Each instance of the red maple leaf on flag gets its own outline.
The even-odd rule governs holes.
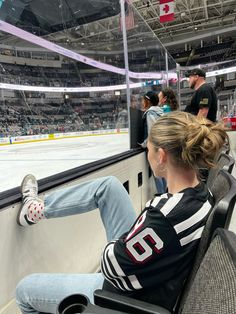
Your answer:
[[[160,0],[160,23],[163,23],[173,21],[175,19],[174,14],[174,0]]]

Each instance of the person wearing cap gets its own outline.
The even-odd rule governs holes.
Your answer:
[[[193,114],[198,116],[202,116],[214,122],[216,121],[217,107],[217,98],[216,94],[214,90],[210,85],[205,82],[206,74],[201,68],[196,68],[186,75],[189,79],[189,87],[195,90],[191,100],[190,105],[186,105],[185,111]]]
[[[159,106],[159,99],[158,95],[154,92],[153,91],[149,91],[143,96],[142,101],[142,105],[144,113],[142,118],[143,120],[144,140],[142,144],[141,143],[142,148],[147,148],[148,136],[150,133],[152,127],[157,121],[164,113],[163,109]],[[164,178],[160,177],[156,177],[154,176],[156,188],[157,188],[157,192],[158,194],[162,194],[166,192],[166,182]]]

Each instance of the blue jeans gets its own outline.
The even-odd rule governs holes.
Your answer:
[[[47,219],[79,214],[99,208],[102,221],[105,228],[108,242],[119,237],[130,229],[136,219],[136,215],[129,196],[121,183],[114,177],[106,177],[83,183],[57,191],[45,196],[45,216]],[[102,288],[104,279],[102,273],[95,273],[91,274],[35,274],[25,277],[18,285],[16,289],[16,302],[23,313],[31,313],[35,314],[44,313],[55,313],[58,305],[62,299],[72,294],[78,293],[86,295],[93,303],[93,292],[97,289]]]

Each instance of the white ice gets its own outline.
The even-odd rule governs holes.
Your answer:
[[[115,135],[94,136],[78,138],[74,138],[55,140],[43,142],[26,143],[4,146],[0,146],[0,192],[7,190],[20,185],[23,178],[26,174],[31,173],[35,175],[38,180],[60,172],[91,162],[120,153],[129,149],[129,145],[128,134],[113,134]]]

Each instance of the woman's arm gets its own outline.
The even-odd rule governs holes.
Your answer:
[[[157,112],[155,111],[151,111],[151,110],[146,112],[146,118],[145,116],[147,128],[147,134],[149,135],[150,132],[152,127],[154,124],[158,119],[161,115]],[[147,147],[147,141],[148,139],[146,138],[141,145],[143,149]]]
[[[158,113],[154,112],[156,113],[152,113],[151,110],[149,113],[148,111],[146,116],[147,122],[147,126],[148,136],[150,133],[151,129],[154,124],[158,119],[160,116],[159,117]]]

